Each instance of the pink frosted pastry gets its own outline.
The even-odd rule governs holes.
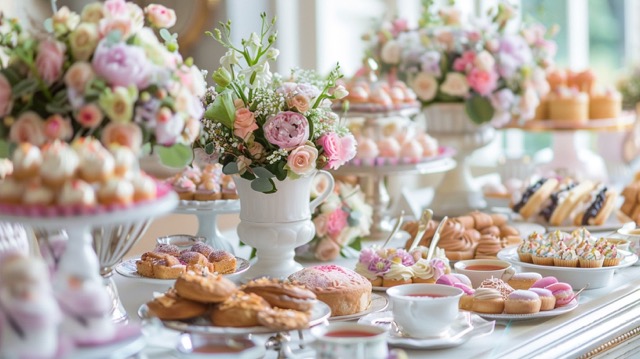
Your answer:
[[[470,280],[464,275],[448,274],[446,274],[441,276],[437,279],[436,284],[441,284],[446,285],[453,286],[457,283],[464,284],[470,286]],[[461,276],[465,276],[466,280],[460,277]]]
[[[383,106],[388,107],[392,106],[393,103],[391,97],[385,90],[385,89],[378,87],[372,91],[369,98],[372,103]]]
[[[222,199],[238,199],[239,197],[236,186],[235,182],[234,182],[232,177],[228,175],[223,175],[221,181],[221,185]]]
[[[80,161],[78,154],[66,143],[62,142],[56,141],[48,145],[43,148],[43,162],[40,168],[40,175],[45,185],[56,188],[60,188],[66,181],[74,177],[78,168]]]
[[[422,158],[423,150],[422,146],[418,142],[414,140],[409,140],[404,143],[401,148],[400,155],[403,159],[404,158],[408,159],[412,161],[417,161]]]
[[[96,205],[96,195],[93,187],[85,181],[77,179],[68,181],[64,184],[58,195],[57,202],[59,205],[66,206],[72,206],[79,205],[88,207]]]
[[[367,87],[361,85],[357,85],[352,87],[351,88],[347,97],[348,100],[354,103],[363,103],[368,101],[369,99],[369,91]]]
[[[193,200],[196,188],[196,186],[194,182],[190,180],[185,176],[180,176],[172,183],[174,191],[176,191],[180,199],[185,200]]]
[[[134,189],[133,185],[130,181],[116,178],[113,178],[102,184],[98,191],[97,196],[99,203],[106,205],[129,205],[133,202],[134,194]]]
[[[42,205],[46,206],[52,204],[55,199],[55,193],[53,190],[42,185],[41,181],[34,179],[29,182],[26,186],[23,198],[22,199],[22,203],[28,205]]]
[[[534,314],[539,312],[541,307],[541,301],[538,294],[534,292],[527,290],[516,290],[511,292],[505,300],[505,313],[510,314]]]
[[[422,147],[423,152],[422,157],[430,157],[434,156],[438,154],[439,144],[438,146],[438,141],[434,138],[425,133],[419,133],[416,139]]]
[[[561,307],[568,304],[575,299],[575,295],[571,286],[567,283],[557,282],[549,285],[544,289],[550,290],[556,299],[556,307]]]
[[[393,158],[397,158],[399,154],[401,149],[399,143],[395,138],[391,137],[387,137],[378,141],[377,144],[379,151],[379,155],[382,157]]]
[[[370,160],[375,158],[379,155],[379,151],[378,146],[372,139],[368,138],[362,138],[358,143],[356,157],[362,159]]]
[[[532,288],[544,288],[550,285],[558,282],[557,278],[556,278],[552,276],[548,276],[540,279],[535,282],[531,287]]]
[[[541,300],[541,304],[540,311],[554,310],[556,302],[556,298],[550,290],[543,288],[533,288],[529,289],[529,290],[537,294]]]
[[[209,178],[204,180],[198,185],[194,195],[194,199],[198,201],[203,201],[218,200],[222,198],[221,188],[219,183],[213,178]]]
[[[39,148],[29,143],[20,143],[15,150],[12,157],[14,177],[20,180],[35,177],[39,172],[43,159],[42,154]]]

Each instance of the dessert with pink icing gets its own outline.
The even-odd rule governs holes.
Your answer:
[[[550,285],[558,282],[557,278],[556,278],[552,276],[548,276],[540,279],[534,283],[531,287],[532,288],[545,288]]]
[[[209,164],[201,168],[194,164],[189,166],[171,178],[167,179],[167,183],[172,186],[182,200],[210,201],[224,199],[237,199],[238,197],[235,185],[231,176],[226,175],[222,173],[222,165],[218,164]]]
[[[540,312],[541,302],[540,298],[538,294],[532,291],[526,290],[515,290],[509,294],[505,300],[505,307],[504,309],[506,314],[534,314]]]
[[[564,306],[572,302],[575,298],[575,294],[570,284],[559,282],[555,283],[549,285],[544,288],[548,290],[553,294],[556,299],[556,308],[559,307]]]
[[[41,152],[39,148],[29,143],[21,143],[15,149],[12,157],[13,169],[13,176],[17,179],[21,180],[34,177],[39,173],[43,160]]]
[[[290,275],[288,279],[294,282],[304,285],[316,294],[318,300],[322,301],[328,305],[331,309],[332,316],[340,316],[353,314],[361,312],[367,309],[371,303],[371,282],[361,275],[349,269],[335,265],[320,265],[303,269]]]
[[[544,311],[551,310],[555,309],[556,298],[553,294],[549,289],[541,288],[530,288],[529,290],[537,294],[541,301],[540,311]]]

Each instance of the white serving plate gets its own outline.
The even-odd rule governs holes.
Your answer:
[[[554,276],[561,282],[569,283],[575,291],[587,287],[590,289],[600,288],[608,286],[614,274],[615,270],[627,267],[632,265],[638,260],[638,256],[627,251],[618,250],[618,253],[623,254],[624,258],[618,266],[595,268],[576,268],[564,267],[546,266],[521,262],[517,254],[517,247],[514,246],[505,248],[498,253],[497,257],[502,260],[508,261],[515,266],[519,266],[524,272],[536,272],[544,276]]]
[[[135,279],[143,282],[159,284],[166,284],[170,285],[176,281],[176,279],[162,279],[145,277],[139,274],[136,267],[136,262],[140,258],[134,258],[132,259],[124,260],[115,267],[116,271],[123,276],[129,278]],[[249,269],[251,263],[247,260],[236,256],[236,271],[233,273],[222,274],[225,276],[230,276],[242,273]]]
[[[552,317],[564,314],[574,310],[578,307],[578,301],[579,300],[575,299],[567,305],[551,310],[545,311],[541,311],[537,313],[529,314],[489,314],[473,312],[476,314],[486,319],[499,321],[518,321]]]

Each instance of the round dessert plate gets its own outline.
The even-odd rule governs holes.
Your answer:
[[[165,283],[170,284],[176,281],[173,279],[162,279],[145,277],[139,274],[136,267],[136,262],[140,258],[134,258],[132,259],[124,260],[115,267],[116,271],[120,274],[126,277],[136,279],[142,281],[153,283]],[[225,276],[229,276],[239,274],[244,272],[249,269],[251,263],[247,260],[236,256],[236,271],[233,273],[224,274]]]
[[[73,351],[65,356],[66,359],[94,359],[117,358],[127,358],[132,357],[141,352],[146,347],[146,341],[145,337],[139,329],[137,334],[132,336],[130,334],[131,330],[125,330],[118,330],[116,337],[113,342],[100,345],[75,348]]]
[[[373,293],[370,306],[365,310],[361,312],[349,315],[330,317],[329,320],[330,322],[339,321],[344,321],[357,319],[369,314],[379,312],[384,310],[388,307],[389,303],[388,299],[381,295]]]
[[[572,311],[578,307],[578,300],[574,299],[573,301],[566,305],[562,307],[556,308],[552,310],[546,311],[541,311],[537,313],[531,314],[496,314],[474,313],[486,319],[500,321],[516,321],[529,320],[543,318],[552,317],[564,314]]]
[[[360,173],[379,172],[385,172],[414,171],[422,172],[422,169],[428,170],[433,164],[433,167],[438,167],[439,161],[452,158],[456,154],[456,150],[452,147],[446,146],[440,146],[436,155],[429,157],[425,157],[418,160],[411,160],[403,158],[392,158],[378,157],[367,162],[361,159],[354,159],[349,162],[336,171],[341,173],[354,172]]]
[[[531,233],[536,232],[542,234],[546,233],[547,229],[543,226],[539,224],[528,222],[519,221],[515,222],[508,222],[507,224],[513,227],[518,230],[520,237],[524,238],[528,237]]]
[[[522,262],[517,255],[517,247],[513,246],[502,249],[497,255],[498,259],[505,260],[516,266],[520,267],[525,271],[536,272],[544,276],[555,276],[559,281],[569,283],[575,291],[587,287],[589,289],[600,288],[608,286],[616,270],[631,266],[638,260],[638,256],[627,251],[620,250],[617,252],[624,256],[620,264],[616,266],[593,268],[578,268],[566,267],[546,266]]]
[[[261,326],[253,327],[226,327],[214,326],[210,320],[206,317],[200,317],[184,321],[168,320],[162,321],[163,325],[167,328],[182,332],[200,333],[209,334],[264,334],[273,333],[279,331]],[[311,311],[311,317],[309,323],[309,328],[322,323],[326,323],[331,314],[331,310],[329,306],[323,302],[319,301],[315,301],[314,305]],[[157,320],[157,318],[151,316],[145,303],[138,309],[138,315],[141,319],[146,320],[153,319]]]
[[[463,344],[471,338],[479,337],[491,334],[494,331],[495,321],[488,321],[473,313],[462,311],[447,331],[436,337],[426,338],[413,338],[405,335],[398,329],[393,320],[393,314],[390,310],[385,312],[373,313],[361,318],[357,323],[362,324],[374,325],[385,328],[389,331],[389,336],[387,340],[390,346],[412,349],[441,349],[454,347]]]

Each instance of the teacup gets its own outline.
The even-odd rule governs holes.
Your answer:
[[[316,339],[312,346],[316,349],[316,358],[336,359],[340,358],[361,359],[383,359],[388,357],[388,350],[386,340],[387,336],[387,332],[385,328],[369,325],[353,323],[332,323],[326,326],[317,326],[311,329],[311,333]]]
[[[617,233],[623,236],[623,238],[629,241],[629,251],[634,254],[640,255],[640,228],[623,227],[623,228],[618,229]],[[638,261],[633,265],[640,265],[640,261]]]
[[[250,339],[242,337],[224,337],[217,335],[190,333],[186,333],[181,336],[176,348],[179,358],[190,359],[221,358],[228,359],[234,358],[243,359],[263,358],[265,352],[265,347]]]
[[[626,239],[618,238],[606,238],[607,242],[608,242],[615,245],[618,250],[620,250],[629,251],[630,247],[630,241]]]
[[[502,260],[484,259],[476,259],[472,260],[464,260],[456,262],[454,266],[456,272],[468,276],[474,288],[478,288],[484,280],[489,278],[508,279],[515,273],[515,270],[510,263]]]
[[[464,292],[458,288],[450,286],[437,284],[407,284],[388,288],[387,293],[391,302],[394,321],[402,332],[412,337],[417,338],[437,337],[448,330],[459,314],[459,301]]]

